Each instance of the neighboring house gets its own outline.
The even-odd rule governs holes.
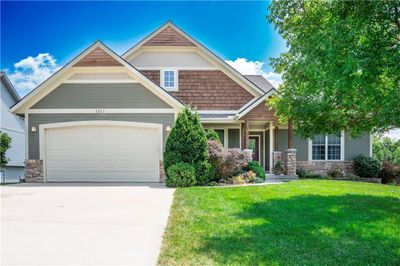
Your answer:
[[[163,178],[162,155],[163,147],[168,134],[180,110],[186,105],[196,107],[205,128],[215,128],[225,147],[254,149],[253,158],[261,163],[267,171],[271,171],[274,157],[279,157],[279,150],[284,152],[289,148],[297,148],[297,164],[312,170],[325,171],[334,163],[348,168],[351,159],[361,153],[370,155],[371,140],[369,133],[354,141],[344,132],[342,137],[328,136],[316,136],[313,140],[303,139],[295,135],[291,126],[278,124],[273,111],[266,106],[266,100],[278,91],[261,76],[243,76],[209,50],[173,24],[168,22],[120,56],[98,41],[92,45],[29,94],[11,109],[14,113],[25,116],[28,132],[26,178],[29,182],[58,181],[117,181],[158,182]],[[295,151],[281,155],[290,159],[288,164],[289,174],[294,172],[296,160]]]
[[[4,72],[0,72],[1,84],[1,93],[0,91],[1,105],[0,131],[4,132],[12,138],[11,147],[6,153],[6,156],[10,159],[4,170],[3,168],[6,179],[18,179],[24,175],[25,146],[25,126],[23,118],[10,112],[9,108],[19,101],[20,97]]]

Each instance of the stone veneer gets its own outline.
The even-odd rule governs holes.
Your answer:
[[[343,171],[346,175],[349,173],[353,173],[354,171],[353,165],[353,161],[297,161],[297,164],[298,168],[302,168],[307,171],[310,171],[316,174],[324,175],[328,175],[326,173],[334,167],[338,167],[343,170]]]
[[[296,175],[296,164],[297,166],[296,154],[297,150],[295,149],[287,149],[284,153],[284,157],[285,173],[287,175]]]
[[[160,159],[159,164],[160,170],[159,168],[160,174],[160,183],[161,183],[165,182],[166,176],[165,170],[164,167],[162,159],[161,161]]]
[[[43,162],[44,161],[40,160],[29,159],[25,161],[25,182],[30,183],[40,183],[44,182],[43,166]]]

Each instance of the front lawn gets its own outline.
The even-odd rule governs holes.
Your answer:
[[[400,187],[356,182],[317,180],[305,180],[279,185],[240,187],[200,187],[177,189],[175,195],[168,226],[165,232],[161,254],[159,260],[159,265],[209,265],[213,264],[226,265],[400,265]]]

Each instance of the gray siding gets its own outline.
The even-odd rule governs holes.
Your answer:
[[[294,130],[293,143],[295,149],[296,147],[297,151],[297,160],[304,161],[308,160],[308,140],[300,137],[301,136],[296,135]],[[288,142],[288,130],[286,129],[279,129],[278,134],[278,150],[281,151],[285,151],[288,147],[287,148]]]
[[[228,129],[228,147],[231,148],[240,148],[240,130],[238,129]]]
[[[80,84],[62,84],[42,99],[31,108],[35,109],[78,108],[172,108],[170,106],[139,83],[123,83],[95,84],[82,83]]]
[[[129,114],[125,113],[126,114],[106,114],[102,115],[96,114],[29,114],[29,120],[28,118],[29,127],[27,128],[31,128],[34,126],[39,129],[39,125],[44,124],[52,123],[71,122],[78,121],[101,120],[120,121],[135,122],[156,123],[161,124],[168,125],[172,126],[174,122],[174,114],[143,114],[133,113]],[[39,151],[39,130],[35,132],[29,132],[29,159],[39,159],[40,152]],[[165,143],[168,133],[164,130],[163,134]]]
[[[361,138],[352,139],[348,133],[345,133],[345,160],[351,160],[355,157],[361,154],[363,154],[368,156],[372,155],[370,153],[370,140],[371,142],[370,134],[365,134],[360,137]]]

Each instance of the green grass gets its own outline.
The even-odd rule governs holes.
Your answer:
[[[224,188],[224,187],[205,188],[199,187],[176,190],[175,196],[158,263],[162,265],[400,265],[400,187],[356,182],[320,180],[304,180],[280,185]]]

